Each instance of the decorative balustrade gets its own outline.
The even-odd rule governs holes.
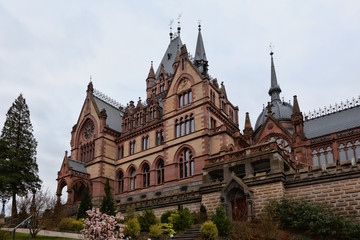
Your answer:
[[[287,153],[279,147],[275,141],[271,141],[263,144],[258,145],[242,149],[238,151],[228,153],[218,156],[212,157],[206,160],[206,164],[204,165],[209,165],[217,163],[224,162],[230,160],[242,158],[261,153],[268,152],[275,150],[279,152],[285,159],[289,159],[289,157]]]
[[[308,111],[310,112],[307,114],[303,114],[305,115],[305,119],[308,120],[317,118],[344,110],[349,109],[353,107],[360,106],[360,96],[356,97],[358,98],[354,98],[351,100],[346,100],[346,102],[340,102],[342,103],[338,104],[336,102],[334,106],[331,105],[328,107],[325,106],[323,109],[319,108],[319,110],[315,110],[312,112]]]

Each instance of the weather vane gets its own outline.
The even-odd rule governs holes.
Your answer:
[[[269,47],[270,53],[272,56],[273,52],[274,47],[275,48],[273,44],[270,42]]]

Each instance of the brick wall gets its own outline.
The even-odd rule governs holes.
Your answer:
[[[355,215],[356,221],[360,221],[360,178],[350,178],[352,179],[341,180],[323,183],[301,186],[297,187],[287,188],[286,191],[285,196],[289,198],[297,198],[295,199],[305,198],[316,202],[329,204],[338,209],[340,214],[345,215]]]

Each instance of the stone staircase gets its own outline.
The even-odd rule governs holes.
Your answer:
[[[179,235],[175,235],[172,239],[188,240],[192,240],[197,238],[201,236],[200,229],[198,228],[193,228],[189,229],[185,232]]]

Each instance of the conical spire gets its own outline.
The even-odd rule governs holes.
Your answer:
[[[248,129],[252,128],[250,120],[249,114],[250,113],[246,112],[245,127],[243,128]]]
[[[272,102],[276,100],[282,101],[280,99],[280,95],[281,91],[280,87],[277,82],[276,74],[274,65],[273,56],[273,52],[270,53],[271,57],[271,86],[268,93],[271,97],[271,100]]]
[[[149,71],[148,78],[155,78],[155,73],[153,67],[153,63],[151,60],[151,67]]]
[[[206,55],[203,41],[201,31],[201,26],[199,23],[198,28],[198,35],[196,49],[195,53],[194,62],[195,65],[203,75],[206,75],[208,70],[208,63]]]
[[[297,97],[298,96],[294,95],[293,100],[293,114],[301,113],[300,110],[298,102]]]

